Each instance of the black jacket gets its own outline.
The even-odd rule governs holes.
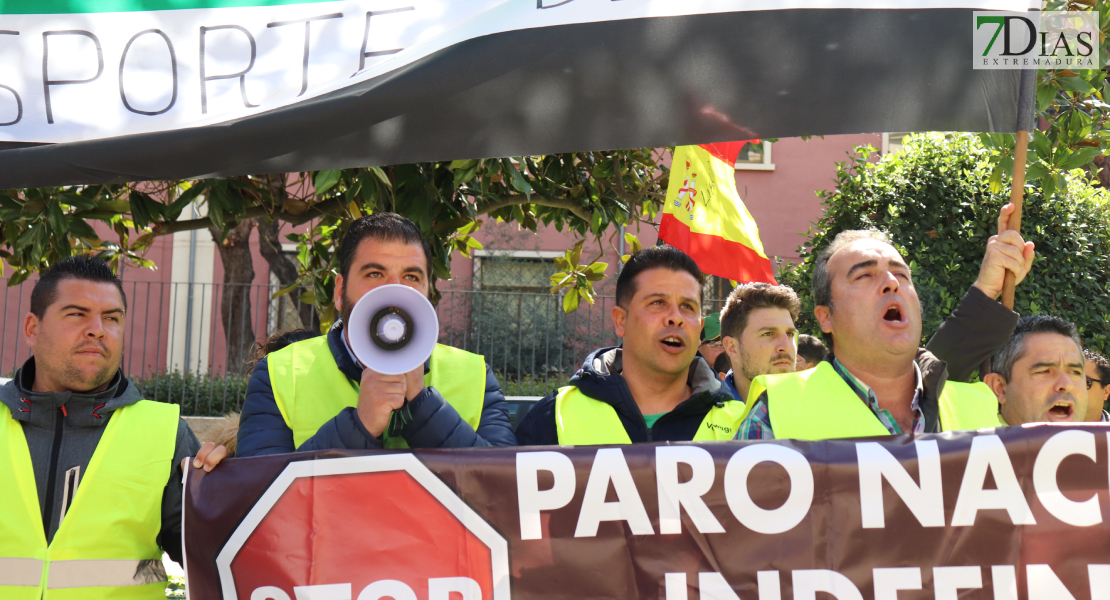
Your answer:
[[[295,446],[292,430],[286,424],[275,401],[266,359],[257,364],[249,381],[238,434],[236,455],[241,457],[329,449],[382,449],[382,439],[374,436],[365,428],[353,407],[345,408],[299,447]],[[498,382],[487,365],[484,403],[479,427],[476,432],[443,397],[434,387],[427,387],[408,404],[413,419],[402,428],[401,435],[412,448],[510,446],[516,443],[508,417],[508,405]],[[342,339],[342,324],[338,323],[328,333],[328,346],[340,371],[353,381],[360,381],[362,369],[350,355]]]
[[[649,429],[622,375],[622,347],[610,347],[596,350],[587,357],[583,365],[570,380],[569,385],[575,386],[588,397],[607,403],[613,407],[632,442],[673,441],[691,441],[709,410],[719,403],[738,402],[723,387],[713,370],[700,355],[696,356],[689,369],[688,384],[693,392],[691,397],[663,416]],[[516,431],[518,443],[523,446],[540,445],[558,445],[558,439],[555,417],[555,397],[557,392],[552,392],[533,407],[518,424]]]
[[[939,359],[947,363],[949,378],[954,381],[966,382],[985,360],[991,357],[995,351],[1008,342],[1015,329],[1020,316],[997,301],[989,298],[975,287],[971,287],[955,310],[944,321],[928,342],[926,348]]]
[[[135,403],[142,399],[136,387],[118,372],[105,391],[91,394],[73,393],[41,393],[31,391],[35,372],[34,357],[25,362],[12,381],[0,387],[0,402],[7,406],[15,420],[20,422],[29,448],[47,541],[51,541],[59,526],[66,472],[76,466],[84,474],[107,424],[116,410]],[[201,444],[185,421],[179,420],[172,466],[167,471],[161,506],[161,528],[157,541],[170,558],[181,564],[182,458],[195,455]]]

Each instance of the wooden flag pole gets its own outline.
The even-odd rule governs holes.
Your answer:
[[[1008,229],[1020,232],[1024,192],[1024,188],[1029,131],[1018,131],[1016,137],[1015,152],[1010,202],[1015,207],[1008,221]],[[1013,272],[1006,271],[1001,299],[1002,304],[1011,311],[1014,307],[1016,280]]]
[[[1037,70],[1024,68],[1020,75],[1017,108],[1017,130],[1010,201],[1015,207],[1010,216],[1007,229],[1020,232],[1024,194],[1027,159],[1027,151],[1030,134],[1036,126],[1035,111],[1036,77]],[[1014,307],[1016,282],[1014,273],[1006,271],[1001,299],[1002,304],[1011,311]]]
[[[1014,207],[1007,225],[1008,230],[1020,231],[1023,205],[1027,158],[1027,151],[1030,133],[1036,126],[1034,115],[1034,108],[1036,88],[1036,70],[1024,69],[1020,75],[1017,109],[1017,130],[1010,200]],[[1014,310],[1016,278],[1014,273],[1007,271],[1004,278],[1001,302],[1007,309]],[[991,372],[989,355],[980,367],[980,378]]]

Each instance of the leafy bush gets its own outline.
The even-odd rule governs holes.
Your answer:
[[[240,411],[245,397],[249,376],[232,375],[221,377],[207,375],[183,374],[179,371],[167,372],[163,371],[147,379],[131,379],[145,399],[182,405],[181,414],[185,416],[220,416],[233,411]],[[568,383],[567,375],[551,374],[546,382],[541,375],[533,379],[530,374],[518,379],[506,377],[500,372],[496,372],[498,379],[506,396],[543,396]]]
[[[543,376],[537,376],[534,380],[529,374],[517,380],[505,378],[499,373],[495,373],[500,383],[505,396],[544,396],[560,387],[567,385],[569,381],[569,377],[565,375],[550,375],[545,383]]]
[[[249,375],[212,376],[208,374],[183,373],[176,371],[163,371],[144,379],[131,379],[145,399],[177,404],[181,405],[181,414],[185,416],[221,416],[228,412],[240,410],[245,397]]]
[[[169,599],[178,599],[182,600],[186,599],[185,590],[184,578],[180,576],[174,576],[169,576],[166,591],[166,597]]]
[[[877,228],[888,232],[897,248],[910,263],[923,310],[923,334],[926,340],[955,307],[976,278],[988,238],[997,232],[997,219],[1001,206],[1008,202],[1009,181],[991,191],[991,156],[1001,152],[989,136],[981,136],[992,146],[985,146],[975,134],[929,134],[911,135],[902,151],[869,163],[872,147],[857,148],[847,161],[837,164],[836,189],[817,193],[824,200],[824,214],[810,231],[808,240],[799,249],[805,260],[799,265],[786,265],[779,282],[792,285],[804,302],[799,328],[816,334],[821,330],[814,319],[811,280],[816,254],[843,230]],[[1103,352],[1110,348],[1106,338],[1110,332],[1110,231],[1107,220],[1110,192],[1092,186],[1078,170],[1073,172],[1066,193],[1053,192],[1046,201],[1040,187],[1027,186],[1021,234],[1036,245],[1037,257],[1031,272],[1016,291],[1015,310],[1021,314],[1055,314],[1075,322],[1088,345]]]

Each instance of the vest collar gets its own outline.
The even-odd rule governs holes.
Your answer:
[[[599,348],[588,355],[583,365],[571,379],[568,384],[578,387],[585,395],[611,405],[619,412],[623,411],[633,415],[640,415],[622,374],[623,360],[623,350],[621,346]],[[678,405],[672,412],[680,413],[690,410],[704,412],[708,406],[733,399],[731,395],[723,386],[716,373],[701,356],[696,356],[690,367],[687,383],[691,389],[691,396]]]
[[[729,392],[733,397],[733,398],[742,402],[744,401],[735,385],[734,373],[732,369],[730,369],[727,374],[723,382],[723,391]]]
[[[32,391],[36,365],[32,356],[24,364],[9,383],[0,388],[0,401],[9,408],[14,419],[37,427],[50,429],[54,427],[58,410],[64,407],[64,416],[67,427],[71,429],[103,426],[112,411],[136,402],[141,398],[138,390],[118,370],[106,389],[96,393],[65,392],[57,393]]]

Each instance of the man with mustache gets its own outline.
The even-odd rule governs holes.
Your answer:
[[[734,367],[725,378],[726,386],[736,399],[743,401],[748,395],[752,380],[761,375],[793,372],[795,368],[797,331],[794,325],[801,307],[800,301],[791,287],[763,283],[738,285],[729,296],[721,313],[721,328],[723,335],[723,345]]]
[[[568,385],[542,399],[519,423],[516,432],[520,445],[584,445],[663,441],[704,441],[732,439],[744,406],[725,391],[712,368],[697,353],[702,325],[701,308],[704,277],[692,258],[673,247],[655,246],[633,254],[618,277],[615,306],[611,314],[616,335],[624,339],[621,346],[602,348],[591,353]]]
[[[167,578],[161,561],[164,550],[174,561],[182,562],[181,536],[182,480],[186,457],[196,455],[193,465],[210,471],[227,453],[209,442],[202,447],[189,427],[179,417],[178,405],[147,401],[120,370],[127,305],[121,282],[103,261],[85,255],[60,260],[41,274],[31,293],[30,310],[23,322],[23,336],[35,353],[0,390],[0,400],[8,409],[0,428],[0,585],[15,597],[38,598],[62,593],[81,598],[122,597],[151,600],[164,599]]]
[[[830,358],[813,369],[794,373],[756,377],[749,395],[756,400],[750,403],[737,439],[763,439],[786,438],[815,440],[908,433],[924,433],[997,426],[997,402],[987,386],[948,381],[946,363],[918,345],[921,338],[921,309],[909,266],[883,232],[855,230],[842,232],[818,255],[812,282],[816,317],[830,347]],[[1013,272],[1020,283],[1033,263],[1033,248],[1014,231],[1001,232],[990,240],[976,287],[986,280],[1001,279],[1007,269]],[[998,221],[1002,229],[1012,207],[1005,207]]]
[[[1080,422],[1086,420],[1088,404],[1082,348],[1075,325],[1057,316],[1035,315],[1021,318],[1009,342],[997,350],[991,360],[991,371],[983,380],[994,392],[998,399],[1002,424],[1015,425],[1039,422]]]

